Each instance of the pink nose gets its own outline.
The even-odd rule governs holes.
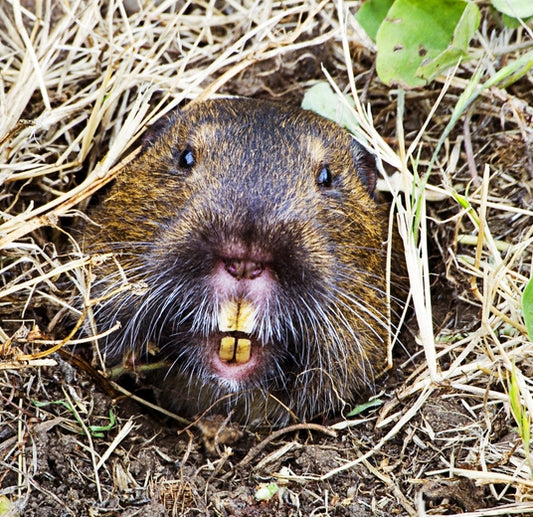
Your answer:
[[[229,274],[238,280],[245,279],[254,279],[260,276],[265,269],[264,264],[252,260],[242,259],[224,259],[225,269]]]

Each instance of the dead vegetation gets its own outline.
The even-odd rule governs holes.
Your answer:
[[[526,54],[533,45],[531,26],[511,30],[497,25],[486,8],[482,28],[471,45],[485,51],[481,58],[462,64],[454,74],[420,90],[403,92],[385,87],[372,73],[373,47],[352,19],[359,2],[304,1],[136,2],[62,2],[8,0],[0,5],[0,181],[2,185],[0,239],[0,515],[435,515],[530,515],[533,511],[533,467],[527,435],[533,413],[533,344],[528,340],[522,316],[520,296],[531,273],[533,235],[532,72],[505,89],[493,87],[483,90],[443,141],[427,184],[421,181],[453,111],[478,66],[487,78],[504,63]],[[120,160],[129,160],[145,127],[186,99],[224,94],[273,97],[296,103],[310,86],[327,77],[336,87],[356,97],[356,115],[366,136],[385,164],[399,171],[388,184],[398,200],[399,226],[405,240],[414,309],[409,328],[394,351],[395,366],[379,388],[382,405],[325,427],[300,425],[275,434],[237,433],[236,441],[220,439],[226,424],[219,424],[206,448],[197,429],[183,429],[123,397],[115,407],[113,387],[86,366],[76,367],[65,350],[83,355],[95,340],[79,329],[91,327],[91,262],[101,258],[69,253],[80,237],[75,230],[91,197],[120,171]],[[84,310],[73,300],[84,299]]]

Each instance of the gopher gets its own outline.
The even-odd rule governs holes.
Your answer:
[[[110,363],[129,357],[137,361],[162,359],[167,367],[151,375],[161,403],[184,415],[231,412],[232,418],[248,424],[267,423],[280,426],[292,418],[304,420],[337,412],[373,383],[377,373],[384,369],[388,336],[384,213],[375,196],[376,174],[375,159],[344,129],[312,112],[272,102],[241,98],[231,98],[192,103],[168,116],[148,133],[141,154],[123,171],[85,230],[85,248],[89,253],[114,252],[117,261],[104,263],[96,270],[98,295],[104,299],[95,315],[102,331],[119,321],[123,327],[108,337],[104,348]]]

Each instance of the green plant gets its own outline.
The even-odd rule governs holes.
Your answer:
[[[93,437],[102,437],[105,435],[103,433],[111,430],[115,425],[115,417],[111,408],[109,411],[109,423],[106,425],[91,425],[87,427],[89,431]],[[67,410],[73,414],[77,422],[83,427],[82,422],[77,411],[73,407],[70,402],[65,400],[61,400],[46,402],[42,402],[34,400],[35,406],[39,408],[43,408],[49,405],[60,405],[64,406]]]
[[[522,440],[525,456],[530,468],[532,477],[533,477],[533,464],[530,451],[531,441],[531,418],[526,408],[522,404],[520,396],[520,389],[515,368],[513,367],[508,380],[508,392],[511,411],[517,425],[520,436]]]
[[[522,298],[522,304],[524,319],[526,326],[528,334],[530,340],[533,341],[533,276],[528,282],[524,290]]]
[[[476,3],[466,0],[367,0],[355,15],[357,20],[377,45],[376,70],[379,77],[385,84],[402,86],[407,88],[423,86],[451,67],[456,66],[459,62],[473,57],[474,53],[469,47],[469,42],[480,24],[480,12]],[[529,0],[492,0],[492,6],[512,23],[519,24],[521,19],[533,16],[533,3]]]

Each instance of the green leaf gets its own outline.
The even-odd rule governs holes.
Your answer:
[[[359,130],[352,114],[345,104],[333,90],[327,82],[319,82],[306,92],[301,104],[302,108],[313,111],[318,114],[335,122],[345,128],[353,134],[357,134]],[[351,107],[354,105],[353,99],[345,95],[345,98]]]
[[[528,282],[524,290],[522,300],[523,313],[526,326],[530,341],[533,341],[533,276]]]
[[[527,18],[533,16],[533,2],[530,0],[491,0],[492,5],[499,11],[510,17],[515,18]]]
[[[383,404],[383,400],[378,398],[369,401],[365,403],[360,404],[355,407],[345,416],[349,417],[353,417],[356,416],[364,411],[369,408],[379,406]]]
[[[394,1],[395,0],[366,0],[362,5],[355,15],[355,18],[363,28],[371,39],[375,41],[378,30],[382,22],[385,18]]]
[[[521,26],[522,22],[526,24],[533,20],[533,17],[523,18],[525,19],[519,19],[508,16],[504,14],[501,14],[503,23],[507,28],[511,29],[515,29]]]
[[[376,40],[378,50],[376,62],[377,73],[381,80],[388,85],[397,84],[404,87],[414,87],[426,85],[427,79],[416,76],[419,66],[436,58],[450,47],[449,54],[442,58],[442,63],[437,63],[438,68],[431,71],[431,75],[450,63],[455,64],[458,58],[457,52],[464,53],[464,41],[469,39],[470,30],[479,16],[476,7],[469,7],[470,3],[464,0],[396,0],[378,30]],[[466,18],[461,20],[466,9]]]
[[[115,419],[114,414],[112,408],[109,411],[109,424],[105,425],[91,425],[88,427],[90,431],[92,436],[99,437],[103,437],[105,432],[110,431],[114,427],[115,423]]]
[[[521,424],[520,426],[522,431],[521,435],[524,443],[524,447],[529,449],[530,445],[531,435],[531,423],[527,409],[523,408],[521,416]]]
[[[483,89],[485,89],[496,85],[501,88],[505,88],[527,74],[533,66],[533,51],[531,51],[522,55],[516,60],[511,62],[490,77],[483,85]]]
[[[19,514],[16,510],[15,512],[14,506],[8,497],[4,495],[0,495],[0,517],[5,516],[17,517]]]
[[[465,8],[461,17],[455,29],[450,45],[434,59],[424,60],[418,68],[415,75],[425,79],[429,82],[447,69],[457,64],[459,60],[468,56],[468,45],[471,39],[478,27],[480,22],[480,13],[476,4],[468,3]]]

